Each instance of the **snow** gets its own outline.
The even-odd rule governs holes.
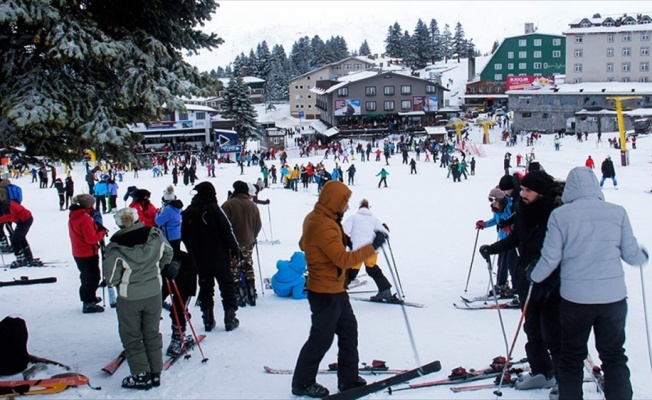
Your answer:
[[[215,308],[218,325],[201,344],[209,361],[202,365],[200,351],[194,350],[190,359],[180,361],[162,376],[162,387],[144,392],[121,389],[121,379],[129,373],[125,363],[113,377],[99,370],[122,350],[114,309],[98,314],[83,315],[78,297],[79,277],[71,252],[67,228],[68,212],[59,211],[55,189],[41,189],[26,175],[15,182],[23,188],[25,205],[36,217],[28,238],[35,256],[47,261],[66,260],[65,266],[0,271],[0,280],[57,276],[58,283],[0,288],[0,318],[8,314],[25,318],[30,333],[28,346],[30,353],[65,363],[89,377],[93,385],[103,387],[99,392],[86,387],[72,388],[50,398],[129,399],[291,399],[291,375],[271,375],[263,372],[263,366],[292,369],[301,347],[309,335],[310,317],[308,302],[276,297],[271,290],[259,290],[258,306],[239,309],[240,328],[232,332],[224,332],[220,307]],[[491,131],[492,145],[480,145],[487,157],[477,157],[477,173],[455,184],[437,164],[417,162],[418,175],[411,175],[399,156],[390,158],[388,188],[377,189],[377,174],[385,162],[354,162],[358,171],[347,217],[354,212],[363,197],[369,200],[372,212],[390,227],[390,247],[407,300],[426,304],[424,309],[405,308],[420,363],[441,360],[442,371],[412,381],[418,382],[444,378],[454,367],[479,368],[487,366],[495,356],[507,354],[496,310],[468,311],[453,308],[460,295],[476,296],[486,293],[489,279],[487,267],[479,255],[472,256],[476,234],[474,222],[491,216],[486,194],[501,178],[504,152],[527,154],[531,148],[520,142],[516,147],[506,148],[497,128]],[[630,166],[620,167],[618,150],[610,149],[605,139],[616,134],[603,134],[604,145],[596,146],[594,134],[588,142],[578,143],[573,136],[562,139],[561,151],[555,153],[552,136],[544,136],[534,147],[537,159],[552,176],[564,179],[571,168],[583,164],[589,154],[599,163],[609,154],[615,161],[619,188],[616,192],[608,181],[604,189],[606,200],[626,207],[638,240],[649,247],[652,243],[652,216],[647,207],[650,201],[650,159],[652,143],[648,137],[639,137],[636,150],[630,150]],[[288,259],[297,250],[303,219],[317,200],[315,185],[307,192],[292,192],[275,185],[259,194],[262,199],[270,198],[271,206],[259,206],[264,226],[258,240],[281,240],[277,245],[259,244],[254,267],[265,277],[272,277],[278,259]],[[399,306],[351,301],[359,323],[359,350],[361,363],[384,359],[390,368],[412,368],[417,366],[403,313]],[[635,399],[652,398],[640,269],[624,266],[629,295],[626,346]],[[215,178],[207,178],[205,169],[198,169],[199,179],[211,181],[216,187],[221,205],[235,180],[254,182],[260,176],[258,167],[246,167],[243,176],[234,164],[220,164]],[[495,396],[487,390],[455,395],[445,386],[394,393],[392,399],[487,399]],[[119,205],[125,207],[122,196],[130,184],[150,190],[155,204],[171,181],[170,175],[153,179],[151,171],[141,171],[139,179],[128,173],[120,184]],[[548,390],[515,391],[505,388],[502,399],[547,399]],[[509,344],[514,337],[520,314],[518,310],[503,310],[502,315]],[[77,194],[87,189],[81,162],[72,171]],[[192,300],[189,308],[197,334],[204,333],[199,311]],[[318,163],[324,155],[299,159],[291,148],[289,164]],[[186,205],[190,203],[192,187],[181,184],[174,191]],[[487,229],[479,233],[478,246],[496,241],[495,230]],[[171,334],[168,313],[162,315],[161,330],[166,348]],[[516,360],[524,357],[525,335],[520,331],[513,356]],[[336,375],[322,375],[317,379],[333,392],[337,390]],[[584,384],[585,399],[601,399],[593,384]],[[333,345],[323,360],[321,367],[337,360],[337,346]],[[381,252],[378,263],[392,282],[388,260]],[[107,215],[104,223],[113,234],[117,230],[113,218]],[[470,138],[481,144],[481,130],[474,127]],[[473,264],[467,294],[464,290],[472,258]],[[372,399],[391,398],[381,391],[368,397]],[[647,287],[651,287],[649,269],[643,269]],[[332,157],[324,161],[329,171],[335,166]],[[364,290],[376,289],[370,278]],[[4,255],[3,263],[10,263],[14,256]],[[591,343],[589,351],[597,361],[597,354]],[[369,382],[383,377],[366,376]],[[18,375],[2,379],[19,379]]]

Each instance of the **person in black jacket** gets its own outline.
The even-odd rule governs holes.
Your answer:
[[[64,184],[59,177],[54,180],[54,187],[56,188],[59,199],[60,212],[65,210],[63,206],[65,201],[64,202],[65,189]]]
[[[217,281],[222,299],[222,305],[225,312],[224,322],[226,331],[230,331],[238,327],[240,323],[236,317],[237,305],[235,288],[231,273],[231,255],[239,255],[239,246],[228,217],[218,205],[215,188],[210,182],[201,182],[194,187],[195,194],[189,206],[182,213],[182,222],[181,233],[183,243],[196,264],[199,277],[199,292],[198,299],[201,305],[203,323],[206,331],[211,331],[216,325],[213,308],[215,280]]]
[[[65,187],[65,207],[67,210],[72,203],[72,201],[74,194],[74,182],[69,173],[66,178],[64,183]]]
[[[526,278],[526,267],[535,264],[540,255],[545,236],[547,222],[551,213],[560,203],[562,184],[554,181],[552,177],[542,171],[533,171],[526,175],[521,182],[522,193],[519,207],[515,216],[513,228],[509,236],[491,245],[482,245],[479,250],[481,255],[488,260],[491,254],[497,254],[513,248],[518,248],[519,257],[516,265],[517,287],[521,308],[524,308],[528,294],[529,282]],[[517,389],[552,388],[556,383],[556,367],[560,351],[560,328],[558,312],[560,299],[559,288],[559,275],[558,271],[542,282],[533,286],[525,316],[523,329],[527,336],[525,348],[531,371],[529,375],[521,375],[515,385]]]
[[[600,181],[600,187],[602,187],[606,179],[612,179],[613,185],[617,190],[617,181],[615,177],[615,169],[612,161],[610,156],[607,156],[603,162],[601,166],[602,178]]]

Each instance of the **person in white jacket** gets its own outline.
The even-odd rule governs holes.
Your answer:
[[[343,226],[344,232],[350,239],[350,246],[352,251],[356,250],[366,245],[375,238],[377,230],[388,236],[389,232],[386,225],[384,224],[376,217],[371,212],[368,200],[363,199],[356,214],[352,215],[344,221]],[[395,294],[391,294],[391,285],[377,264],[377,258],[378,254],[375,253],[368,258],[356,269],[351,269],[352,273],[349,274],[349,280],[353,280],[363,264],[367,273],[374,281],[378,288],[378,293],[370,298],[371,300],[381,302],[399,301]]]

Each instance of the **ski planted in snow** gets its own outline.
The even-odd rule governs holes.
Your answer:
[[[494,358],[489,367],[480,369],[472,369],[468,370],[462,367],[458,367],[452,370],[451,374],[446,378],[432,381],[409,384],[405,387],[401,387],[394,389],[389,387],[387,391],[391,394],[394,392],[421,388],[460,383],[493,378],[501,374],[505,366],[506,357],[499,356]],[[509,371],[522,371],[522,368],[519,369],[515,366],[527,363],[527,358],[517,361],[509,363],[510,368]]]
[[[389,369],[384,361],[378,360],[373,360],[371,364],[363,363],[359,370],[358,369],[359,374],[367,374],[371,375],[382,374],[398,374],[406,372],[408,370]],[[268,366],[264,366],[264,370],[268,373],[275,374],[293,374],[295,370],[287,369],[275,369]],[[327,369],[322,369],[318,370],[318,374],[332,374],[337,373],[337,363],[330,363]]]
[[[350,297],[350,299],[358,301],[362,301],[380,304],[387,304],[402,305],[419,308],[424,308],[426,304],[420,303],[411,302],[403,301],[375,301],[368,298]]]
[[[20,279],[11,281],[0,281],[0,287],[7,286],[11,286],[28,285],[46,283],[53,283],[57,282],[57,277],[35,278],[31,279],[23,275]]]
[[[27,380],[0,381],[0,397],[12,397],[20,395],[29,395],[59,393],[69,387],[88,385],[95,390],[101,389],[90,386],[89,378],[81,374],[75,373],[63,373],[45,379]]]
[[[105,366],[101,369],[103,371],[111,375],[113,375],[126,359],[126,354],[124,350],[121,353]]]
[[[366,385],[335,394],[329,395],[324,399],[337,400],[351,400],[358,399],[369,394],[377,392],[394,385],[400,384],[415,378],[433,373],[442,369],[439,361],[434,361],[417,368],[401,373],[388,378],[373,382]]]
[[[494,303],[470,303],[462,302],[461,304],[453,303],[454,307],[458,309],[471,310],[478,310],[491,309],[493,310],[498,308],[503,309],[518,309],[520,308],[518,303],[511,302],[503,303],[498,303],[498,306]]]
[[[602,393],[604,398],[604,376],[600,367],[594,364],[591,356],[587,353],[587,357],[584,362],[585,369],[589,372],[592,379],[596,384],[596,389],[598,393]]]
[[[465,303],[484,302],[495,302],[496,296],[492,295],[486,295],[484,296],[480,296],[472,298],[467,298],[461,295],[460,297]],[[497,298],[499,301],[504,300],[509,300],[513,299],[517,297],[517,295],[513,293],[509,293],[502,292]]]
[[[194,338],[190,335],[186,337],[185,342],[185,347],[187,351],[194,349],[196,344],[202,341],[206,338],[206,335],[202,334],[197,336],[197,342],[195,342]],[[177,356],[171,356],[164,362],[163,367],[163,371],[168,369],[181,358],[188,358],[191,356],[184,352]]]

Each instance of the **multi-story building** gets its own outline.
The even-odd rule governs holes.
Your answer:
[[[320,113],[316,106],[316,95],[310,90],[315,87],[317,81],[330,80],[335,80],[352,72],[364,71],[373,67],[375,64],[372,59],[365,57],[349,57],[344,59],[318,68],[304,74],[298,76],[289,81],[289,98],[291,115],[296,118],[315,119],[319,117]]]
[[[466,86],[465,101],[465,106],[472,107],[492,108],[506,106],[507,102],[506,87],[507,78],[511,76],[552,76],[565,73],[566,48],[566,37],[559,35],[537,33],[532,23],[527,23],[525,27],[525,34],[506,38],[503,41],[491,57],[480,74],[475,77],[469,77],[469,81]]]
[[[651,48],[652,19],[647,15],[630,16],[626,14],[617,18],[603,17],[599,14],[595,14],[592,18],[583,18],[573,21],[569,24],[570,28],[562,33],[567,37],[566,56],[567,63],[565,83],[600,82],[652,82],[651,61],[652,63]]]
[[[265,102],[265,80],[256,77],[250,76],[244,76],[243,80],[245,84],[249,89],[249,94],[252,100],[252,104],[259,104]],[[231,79],[229,78],[220,78],[219,80],[222,82],[223,88],[217,95],[222,99]]]

